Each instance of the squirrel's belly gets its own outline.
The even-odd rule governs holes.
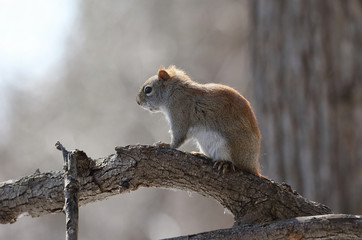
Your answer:
[[[230,152],[225,139],[218,133],[217,132],[198,128],[191,128],[189,132],[189,136],[195,139],[201,152],[212,159],[213,161],[220,160],[226,160],[231,161],[231,157]]]

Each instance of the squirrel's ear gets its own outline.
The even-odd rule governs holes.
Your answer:
[[[171,78],[167,71],[164,69],[165,68],[161,66],[158,72],[158,75],[159,79],[166,81],[170,79]]]

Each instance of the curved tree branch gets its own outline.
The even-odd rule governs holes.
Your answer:
[[[249,240],[257,240],[266,239],[270,240],[291,239],[362,239],[362,220],[360,216],[339,214],[334,215],[325,215],[305,217],[301,217],[273,222],[239,226],[233,228],[217,230],[198,234],[166,239],[169,240],[207,240],[211,239],[234,240],[240,240],[244,239]]]
[[[135,190],[140,187],[155,187],[174,188],[196,192],[214,198],[233,213],[237,225],[248,223],[258,223],[304,216],[318,215],[331,213],[330,209],[323,205],[307,200],[294,191],[287,184],[278,184],[270,180],[238,171],[221,174],[216,170],[212,168],[212,163],[209,159],[165,147],[146,146],[136,145],[137,146],[116,147],[117,153],[101,159],[92,160],[86,156],[84,152],[77,150],[75,156],[80,164],[78,171],[81,176],[79,180],[80,185],[79,204],[82,205],[114,195]],[[0,184],[0,223],[6,223],[15,222],[20,214],[27,213],[34,217],[49,213],[61,212],[64,203],[63,188],[64,171],[55,172],[38,173],[13,181],[4,182]]]

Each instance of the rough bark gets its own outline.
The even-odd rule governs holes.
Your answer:
[[[62,145],[59,141],[55,145],[57,149],[62,151],[63,156],[64,160],[64,164],[63,168],[65,172],[64,177],[64,195],[65,201],[63,210],[64,210],[66,217],[65,216],[66,224],[66,240],[78,240],[78,230],[79,208],[78,204],[79,200],[79,189],[80,185],[78,181],[78,172],[77,161],[78,159],[82,160],[84,158],[75,156],[79,151],[68,152]]]
[[[362,2],[358,0],[346,1],[342,0],[326,1],[304,0],[306,1],[262,0],[260,1],[251,1],[251,63],[256,112],[263,137],[262,162],[264,173],[280,181],[285,181],[307,197],[325,203],[337,212],[362,213],[362,124],[362,46]]]
[[[138,146],[116,147],[117,153],[94,161],[90,159],[81,151],[76,151],[75,156],[83,161],[78,169],[80,186],[79,199],[80,205],[106,198],[110,196],[136,190],[140,187],[152,187],[175,188],[183,190],[192,191],[214,198],[233,213],[237,225],[248,223],[258,223],[304,216],[318,215],[331,213],[330,209],[323,205],[307,200],[294,191],[287,184],[278,184],[270,180],[241,172],[229,172],[224,175],[213,169],[211,160],[169,148],[136,145]],[[61,212],[64,202],[63,184],[64,171],[38,173],[13,181],[4,182],[0,184],[0,223],[6,223],[15,222],[20,214],[27,213],[33,217],[40,216],[44,214]]]
[[[247,225],[226,229],[219,230],[198,234],[166,239],[169,240],[205,240],[212,239],[235,240],[254,240],[269,239],[267,240],[291,239],[295,240],[300,239],[362,239],[362,220],[360,216],[348,215],[320,215],[322,216],[303,217],[268,223],[264,223],[252,225]]]
[[[270,180],[239,171],[222,174],[212,167],[212,160],[169,148],[137,145],[138,146],[116,147],[117,154],[95,160],[88,158],[84,152],[76,150],[72,153],[77,162],[78,181],[80,185],[79,200],[80,205],[95,201],[104,199],[110,196],[136,190],[140,187],[153,187],[176,188],[189,191],[194,191],[206,196],[213,197],[234,214],[236,223],[233,228],[220,230],[182,237],[174,239],[299,239],[317,238],[324,239],[336,237],[340,238],[357,239],[362,236],[362,222],[360,216],[338,215],[328,215],[308,217],[295,217],[327,214],[331,212],[326,206],[308,200],[302,197],[285,184],[278,184]],[[17,180],[11,180],[0,184],[0,223],[14,223],[18,216],[25,213],[35,217],[50,213],[61,212],[64,202],[64,171],[37,173]]]
[[[78,230],[79,208],[78,204],[79,198],[79,182],[77,181],[77,177],[76,166],[76,162],[74,157],[70,155],[67,169],[65,174],[64,185],[64,194],[65,198],[64,211],[66,215],[65,219],[66,223],[66,240],[78,240]]]

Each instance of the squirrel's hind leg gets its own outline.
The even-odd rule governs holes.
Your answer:
[[[220,160],[216,160],[214,164],[213,168],[218,168],[216,169],[220,172],[222,169],[222,173],[225,174],[228,169],[229,169],[235,172],[236,170],[236,166],[230,161]]]

